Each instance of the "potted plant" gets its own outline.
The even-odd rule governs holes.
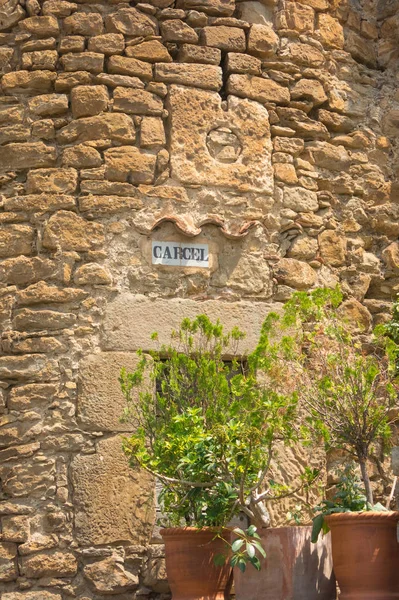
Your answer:
[[[244,334],[236,328],[226,334],[220,322],[213,323],[203,314],[192,320],[184,319],[178,331],[172,332],[170,344],[147,354],[139,350],[140,361],[132,374],[122,369],[120,381],[127,403],[124,418],[134,422],[135,433],[123,442],[132,468],[143,468],[155,476],[164,486],[160,498],[171,527],[161,530],[165,543],[167,572],[174,600],[193,598],[221,598],[228,581],[231,567],[237,566],[243,572],[248,562],[259,570],[263,551],[256,528],[270,527],[270,517],[265,501],[290,493],[285,487],[279,486],[269,477],[277,441],[292,444],[298,439],[296,393],[277,390],[259,375],[263,364],[256,352],[244,360],[233,358],[226,362],[225,357],[236,357],[238,344]],[[233,517],[240,513],[246,514],[252,523],[246,531],[235,529],[231,540],[226,527]],[[311,469],[304,469],[301,486],[309,485],[317,474]]]
[[[339,288],[332,290],[322,289],[307,293],[296,293],[285,307],[284,321],[294,332],[286,339],[285,348],[286,368],[298,392],[309,436],[318,443],[323,440],[326,450],[341,449],[348,458],[356,463],[360,471],[364,488],[364,495],[345,477],[338,486],[338,493],[332,501],[325,501],[314,521],[314,540],[320,531],[331,531],[334,570],[341,590],[341,600],[360,598],[399,598],[399,547],[396,536],[399,512],[385,510],[381,504],[375,504],[370,472],[372,456],[385,455],[388,449],[391,432],[390,419],[393,409],[398,409],[398,390],[395,365],[397,349],[395,344],[378,330],[371,335],[358,323],[351,321]]]

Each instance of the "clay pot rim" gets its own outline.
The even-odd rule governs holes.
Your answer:
[[[357,512],[335,513],[325,517],[325,520],[328,525],[335,525],[353,522],[356,524],[361,522],[366,523],[389,522],[395,525],[399,520],[399,511],[361,511]]]
[[[207,526],[201,527],[190,527],[181,527],[161,528],[159,531],[162,536],[167,535],[178,535],[186,533],[195,534],[203,534],[227,532],[232,532],[232,528],[220,527],[211,527]]]

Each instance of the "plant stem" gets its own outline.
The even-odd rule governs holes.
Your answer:
[[[367,471],[366,460],[363,455],[358,455],[358,458],[362,475],[363,482],[365,487],[367,502],[371,504],[372,505],[374,504],[373,495],[370,479]]]

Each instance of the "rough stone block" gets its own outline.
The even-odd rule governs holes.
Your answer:
[[[120,146],[122,147],[112,148],[104,152],[104,156],[106,168],[106,177],[112,181],[128,181],[132,183],[153,183],[155,168],[156,158],[153,154],[149,154],[141,151],[137,148],[132,146]]]
[[[8,542],[13,542],[22,543],[27,541],[30,532],[29,517],[22,515],[18,515],[16,516],[4,516],[1,520],[2,539]]]
[[[113,106],[115,111],[120,111],[126,113],[140,115],[144,115],[161,116],[163,109],[163,104],[162,99],[158,96],[147,91],[121,87],[117,87],[114,91],[114,102]]]
[[[135,130],[132,120],[128,115],[113,113],[107,113],[97,116],[84,118],[74,121],[59,131],[57,136],[59,143],[68,144],[75,142],[83,142],[95,140],[110,140],[121,143],[133,143],[135,140]]]
[[[106,56],[116,54],[121,54],[125,47],[125,40],[123,34],[111,33],[100,35],[89,38],[88,51],[102,53]]]
[[[188,44],[183,44],[180,48],[178,58],[180,63],[193,63],[219,65],[221,60],[221,50],[217,48],[213,48]]]
[[[60,61],[65,71],[87,71],[94,74],[101,73],[104,69],[104,55],[99,53],[91,52],[84,52],[80,53],[67,53],[61,57]]]
[[[85,38],[82,36],[73,35],[64,37],[60,40],[59,47],[59,52],[62,54],[72,52],[83,52],[85,48]],[[90,50],[95,51],[93,52],[99,51],[92,48]]]
[[[233,73],[246,74],[261,75],[261,61],[259,58],[251,56],[247,54],[235,53],[228,53],[226,57],[225,67],[228,74]]]
[[[35,383],[13,387],[10,392],[8,402],[8,406],[10,410],[24,411],[27,410],[36,410],[42,408],[51,404],[55,398],[58,390],[57,385],[48,383],[40,384]]]
[[[0,357],[0,378],[10,380],[24,381],[28,380],[37,381],[46,381],[53,379],[57,374],[56,365],[55,361],[49,360],[41,354],[33,354],[32,355],[16,356],[4,356]]]
[[[16,71],[5,74],[2,78],[1,83],[4,93],[9,94],[20,93],[31,94],[51,92],[53,89],[54,82],[57,77],[57,74],[51,71],[39,71],[30,72],[22,70],[24,71]]]
[[[13,326],[16,330],[23,331],[33,331],[56,330],[71,327],[75,324],[77,318],[74,313],[66,313],[49,310],[33,310],[24,308],[14,313]]]
[[[2,594],[1,600],[62,600],[61,594],[49,592],[44,590],[39,591],[17,592],[7,592]]]
[[[73,147],[65,149],[62,156],[62,161],[63,165],[79,168],[84,168],[99,167],[102,163],[102,158],[100,153],[96,149],[84,144],[79,144]]]
[[[21,574],[30,578],[53,577],[73,577],[77,571],[77,561],[74,555],[70,552],[52,551],[54,552],[32,554],[31,556],[23,556],[20,560],[20,566]]]
[[[54,251],[60,248],[63,250],[88,251],[102,245],[104,241],[104,236],[103,232],[104,228],[102,224],[90,222],[70,211],[59,211],[48,220],[45,227],[43,235],[43,246]]]
[[[108,90],[106,86],[100,85],[98,86],[78,86],[72,89],[71,94],[71,99],[72,113],[75,118],[94,116],[106,110],[108,106],[109,100]]]
[[[150,64],[136,59],[122,56],[111,56],[108,61],[108,70],[112,75],[113,73],[140,77],[146,80],[152,80],[152,68]]]
[[[317,24],[315,33],[322,43],[328,47],[343,49],[344,45],[344,34],[343,29],[338,20],[331,16],[332,15],[322,13],[317,15]]]
[[[68,34],[72,34],[84,36],[95,36],[101,34],[103,31],[103,21],[101,15],[93,12],[87,13],[77,12],[72,15],[65,18],[64,23],[65,32]]]
[[[122,443],[119,435],[97,442],[95,454],[88,455],[80,454],[73,459],[71,473],[74,488],[75,518],[75,531],[78,542],[84,545],[93,544],[106,544],[116,542],[147,543],[151,532],[154,519],[154,489],[152,479],[146,474],[129,468],[127,460],[122,450]]]
[[[178,0],[177,6],[184,9],[192,9],[200,11],[208,14],[214,16],[231,16],[233,13],[236,6],[234,0]]]
[[[0,225],[0,258],[6,258],[21,255],[29,255],[33,253],[33,245],[35,237],[34,229],[31,226],[15,224],[16,225]]]
[[[44,280],[56,278],[59,274],[59,267],[55,261],[48,259],[44,259],[37,257],[30,258],[22,256],[16,258],[12,258],[5,260],[0,263],[0,282],[10,285],[25,285],[40,280]]]
[[[141,124],[140,133],[140,146],[143,148],[157,148],[162,146],[166,144],[165,132],[163,123],[162,119],[155,117],[144,117]]]
[[[157,34],[158,30],[157,23],[155,19],[134,8],[122,8],[117,11],[107,16],[105,21],[107,32],[114,33],[120,33],[129,36],[142,36],[144,37]]]
[[[9,542],[0,542],[0,582],[6,582],[15,580],[18,576],[17,563],[16,565],[17,545]]]
[[[222,86],[222,72],[221,68],[214,65],[202,64],[197,65],[190,63],[174,63],[170,64],[162,63],[155,64],[155,80],[160,82],[171,83],[208,89],[218,91]]]
[[[179,19],[171,19],[166,21],[161,24],[161,29],[162,37],[165,42],[186,43],[190,43],[194,44],[198,43],[198,35],[193,28],[188,25]]]
[[[277,29],[285,29],[294,30],[300,33],[312,33],[314,28],[315,11],[309,6],[295,2],[284,0],[280,4],[280,9],[277,13],[276,18],[276,25]]]
[[[41,142],[36,142],[20,143],[16,142],[0,147],[0,164],[2,168],[6,170],[17,169],[23,169],[39,167],[45,167],[54,166],[56,159],[56,149]]]
[[[35,16],[24,19],[23,21],[19,26],[22,30],[32,34],[38,37],[44,37],[57,36],[59,33],[59,29],[58,20],[53,16]]]
[[[316,273],[311,266],[304,262],[295,259],[287,258],[283,258],[278,262],[274,271],[275,276],[279,283],[301,290],[310,288],[316,283]]]
[[[45,50],[41,51],[25,52],[22,56],[21,64],[23,69],[42,70],[48,70],[52,71],[56,70],[58,59],[58,52],[55,50]]]
[[[75,197],[71,196],[59,194],[54,194],[43,192],[45,193],[11,197],[5,200],[4,207],[6,210],[30,212],[46,212],[64,209],[74,209],[76,205]]]
[[[290,98],[289,90],[285,87],[279,84],[273,80],[255,76],[243,74],[233,74],[229,76],[227,87],[227,92],[242,98],[248,98],[262,103],[271,102],[286,104],[289,102]]]
[[[204,46],[215,47],[223,51],[232,52],[244,52],[246,48],[246,39],[244,31],[240,28],[220,25],[221,26],[210,26],[204,27],[201,31],[201,41]]]
[[[211,300],[198,302],[194,300],[173,298],[174,299],[150,299],[142,295],[124,294],[108,305],[103,322],[102,345],[103,350],[128,351],[135,351],[142,347],[145,351],[158,349],[160,345],[169,343],[171,331],[179,326],[184,317],[193,318],[200,314],[206,314],[213,321],[219,319],[227,332],[237,325],[246,333],[246,337],[238,345],[237,354],[244,354],[254,349],[258,341],[262,323],[269,312],[281,310],[281,305],[275,303],[251,302],[244,301],[236,302],[226,302]],[[159,335],[159,342],[151,340],[151,335],[155,330]],[[156,324],[153,318],[153,314],[157,315]]]
[[[326,230],[318,236],[320,254],[325,264],[335,267],[342,266],[346,261],[347,240],[343,235],[339,235],[335,230]]]
[[[50,117],[64,115],[68,110],[68,96],[65,94],[46,94],[44,95],[40,95],[33,98],[28,101],[28,109],[34,114],[43,117],[49,116]]]
[[[138,356],[134,353],[110,352],[103,352],[87,356],[81,361],[79,367],[79,389],[77,409],[78,418],[82,428],[89,430],[119,432],[132,430],[132,425],[127,423],[121,423],[120,419],[126,405],[126,401],[121,391],[119,381],[121,367],[126,367],[128,371],[133,371],[138,363]]]
[[[212,92],[173,86],[170,91],[170,105],[172,124],[171,133],[171,165],[174,176],[184,184],[214,185],[247,191],[255,191],[272,194],[273,178],[270,159],[271,151],[268,114],[264,107],[249,100],[243,100],[230,96],[227,101],[228,110],[222,110],[220,95]],[[239,130],[239,137],[234,133]]]
[[[40,169],[28,171],[26,187],[28,193],[72,193],[76,191],[77,185],[77,171],[74,169],[51,169]]]
[[[152,63],[163,62],[172,62],[172,58],[167,49],[159,40],[149,40],[132,46],[128,46],[125,52],[128,57]]]

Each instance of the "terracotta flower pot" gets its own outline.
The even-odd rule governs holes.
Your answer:
[[[215,530],[208,528],[198,529],[194,528],[169,528],[159,530],[165,544],[165,556],[167,576],[172,593],[172,600],[223,600],[225,590],[229,580],[231,569],[228,564],[221,567],[215,565],[214,558],[217,554],[226,553],[226,544],[219,538],[215,538]],[[231,535],[228,530],[225,535]]]
[[[399,512],[366,512],[362,513],[336,513],[325,518],[331,530],[333,562],[334,570],[341,591],[340,600],[392,600],[399,599],[399,545],[397,541],[397,525],[399,518]]]
[[[336,596],[335,578],[332,569],[332,561],[329,535],[319,539],[316,545],[311,543],[311,527],[303,526],[271,528],[258,531],[266,552],[266,558],[261,560],[261,571],[257,571],[249,565],[244,574],[235,569],[234,576],[236,600],[334,600]]]

